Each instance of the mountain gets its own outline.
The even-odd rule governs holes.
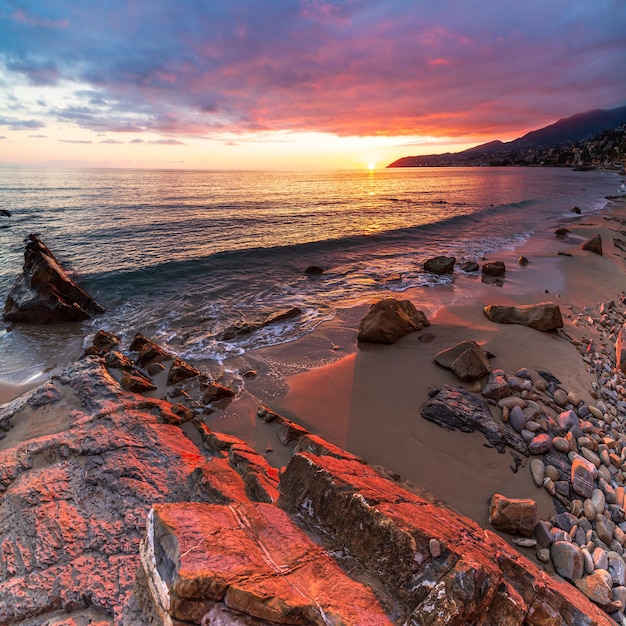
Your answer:
[[[614,128],[626,123],[626,106],[608,110],[598,109],[570,116],[538,130],[532,131],[521,137],[509,142],[493,141],[456,153],[450,153],[403,157],[387,166],[391,167],[443,166],[462,165],[477,165],[486,162],[504,163],[504,161],[519,160],[519,153],[574,144],[591,139],[603,131]]]

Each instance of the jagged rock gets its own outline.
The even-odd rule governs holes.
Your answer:
[[[528,258],[522,255],[518,259],[518,264],[523,267],[524,267],[528,266],[529,262]]]
[[[504,446],[508,446],[528,456],[528,448],[521,436],[507,426],[495,421],[486,403],[480,398],[463,389],[446,385],[433,388],[429,392],[429,398],[420,408],[420,413],[422,417],[439,425],[448,430],[458,430],[466,432],[480,431],[499,451],[503,451]]]
[[[120,338],[113,334],[107,331],[103,330],[98,330],[95,335],[92,342],[95,347],[99,350],[109,351],[120,344]]]
[[[433,258],[429,259],[424,262],[424,271],[439,275],[452,274],[456,261],[456,257],[438,256]]]
[[[368,342],[388,344],[392,344],[411,332],[420,330],[430,325],[424,313],[416,309],[412,302],[405,300],[399,300],[388,298],[380,301],[372,305],[369,311],[361,321],[357,338],[358,342]]]
[[[132,624],[127,620],[139,559],[139,545],[148,512],[153,503],[201,500],[222,504],[247,500],[244,482],[224,459],[206,459],[178,427],[163,422],[175,416],[169,403],[125,393],[97,359],[85,358],[71,366],[48,384],[58,391],[53,407],[43,405],[35,412],[26,403],[0,413],[15,423],[27,419],[39,425],[30,439],[0,451],[0,543],[2,551],[0,574],[0,624],[57,624],[72,624],[74,614],[76,626],[88,623]],[[62,429],[51,411],[72,417]],[[59,620],[66,610],[66,621]]]
[[[139,354],[137,358],[137,365],[140,367],[145,367],[150,364],[157,363],[162,363],[174,359],[175,357],[160,346],[149,339],[143,343],[139,349]],[[136,343],[134,339],[131,345],[131,351],[134,344]]]
[[[493,262],[487,262],[483,264],[482,269],[482,275],[486,276],[495,277],[505,277],[506,271],[505,264],[501,261],[495,261]]]
[[[484,351],[475,341],[466,341],[451,348],[442,351],[436,354],[434,358],[436,363],[452,371],[463,381],[471,381],[479,379],[489,373],[491,369]]]
[[[611,604],[611,593],[612,579],[610,573],[602,569],[597,569],[591,574],[583,578],[574,581],[577,588],[581,591],[591,600],[600,606],[605,607]]]
[[[465,272],[469,273],[476,272],[480,269],[480,267],[478,263],[474,261],[467,261],[460,265],[460,269]]]
[[[152,383],[150,379],[135,372],[125,371],[121,379],[120,383],[126,390],[138,393],[143,393],[143,392],[157,389],[157,386]]]
[[[105,308],[99,304],[70,278],[52,253],[37,235],[32,234],[27,237],[23,270],[16,280],[7,297],[4,312],[4,319],[10,322],[36,324],[48,324],[72,322],[90,319],[91,315],[103,312]]]
[[[619,330],[615,344],[615,348],[616,368],[624,374],[626,374],[626,326],[623,325]]]
[[[202,402],[205,404],[209,404],[226,398],[230,398],[235,396],[235,391],[215,382],[211,382],[206,385],[202,398]]]
[[[481,393],[484,397],[495,400],[500,400],[509,396],[511,396],[512,392],[505,374],[503,371],[498,369],[490,372],[489,376],[482,389]]]
[[[228,457],[230,465],[241,475],[246,485],[246,491],[249,498],[254,501],[272,503],[278,499],[278,471],[269,465],[268,461],[244,442],[230,446]]]
[[[231,340],[239,337],[244,336],[278,322],[292,319],[301,315],[303,311],[298,307],[292,307],[280,310],[268,315],[265,319],[257,321],[241,321],[233,324],[220,333],[219,339],[223,341]]]
[[[551,578],[496,535],[444,507],[438,507],[424,496],[383,479],[367,465],[328,456],[314,457],[308,454],[297,454],[289,462],[281,478],[279,504],[288,511],[298,514],[323,529],[355,556],[410,610],[410,619],[398,619],[396,623],[434,624],[514,624],[577,625],[610,624],[609,618],[566,583]],[[430,548],[433,538],[444,548],[438,558],[432,555]],[[499,621],[505,615],[510,621]]]
[[[106,363],[108,367],[116,369],[130,369],[134,367],[134,362],[130,358],[115,350],[112,350],[107,352],[104,358]]]
[[[129,347],[130,351],[134,351],[139,352],[144,345],[151,343],[154,343],[150,339],[141,333],[136,333]]]
[[[598,234],[593,237],[582,244],[581,245],[581,250],[590,251],[595,253],[599,255],[603,255],[602,248],[602,241],[601,236],[602,235]]]
[[[517,324],[527,326],[540,331],[548,331],[564,327],[559,305],[547,302],[533,305],[517,306],[489,305],[484,308],[484,312],[488,319],[493,322],[505,324]]]
[[[277,436],[283,445],[287,445],[293,441],[297,441],[302,437],[309,434],[305,428],[295,423],[285,419],[284,418],[277,432]]]
[[[180,359],[175,359],[171,366],[167,376],[166,385],[175,385],[182,381],[196,376],[200,376],[201,374],[198,370]]]
[[[501,494],[495,493],[491,499],[489,513],[489,523],[497,530],[511,534],[529,537],[533,535],[534,529],[537,522],[537,505],[535,501],[530,499],[514,499],[508,498]]]
[[[149,515],[146,537],[141,546],[141,561],[144,572],[149,581],[152,600],[162,618],[162,623],[171,623],[171,618],[198,623],[215,603],[222,603],[227,607],[263,620],[298,625],[338,623],[371,626],[381,626],[392,623],[369,588],[350,579],[327,553],[298,529],[284,512],[272,505],[244,503],[227,507],[200,503],[189,503],[184,505],[164,504],[155,506]]]
[[[310,434],[306,434],[299,438],[293,453],[302,452],[308,452],[317,456],[321,456],[328,455],[349,460],[353,460],[362,463],[366,461],[334,445],[318,436]]]

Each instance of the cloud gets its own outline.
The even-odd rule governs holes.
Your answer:
[[[60,142],[70,144],[91,144],[94,143],[90,140],[85,140],[65,139],[59,139]]]
[[[122,144],[125,142],[109,138],[108,139],[104,139],[99,142],[99,143],[104,144]]]
[[[250,0],[227,3],[195,3],[193,12],[167,0],[146,3],[117,0],[85,6],[71,1],[22,0],[20,9],[0,15],[0,60],[10,73],[42,88],[39,100],[51,102],[46,90],[62,85],[74,85],[72,100],[50,108],[50,118],[98,132],[124,132],[207,137],[263,131],[316,131],[344,135],[427,135],[434,136],[497,135],[528,130],[585,109],[626,105],[626,91],[620,79],[626,60],[626,3],[609,0],[586,2],[529,0],[520,4],[495,5],[491,0],[475,0],[471,6],[448,0],[422,4],[409,0],[274,0],[269,4]]]
[[[28,120],[22,120],[14,119],[10,118],[0,117],[0,126],[6,126],[13,130],[31,130],[43,128],[47,125],[39,120],[32,119]]]
[[[170,138],[166,138],[168,139],[162,139],[147,141],[146,143],[152,144],[155,145],[186,145],[182,141]]]
[[[0,135],[0,140],[6,140],[7,138],[6,136],[2,135],[1,137]]]
[[[39,138],[44,139],[42,138],[46,138],[49,136],[42,134],[32,134],[27,136],[30,138]]]

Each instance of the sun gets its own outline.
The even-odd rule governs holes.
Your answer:
[[[367,167],[370,171],[375,169],[375,164],[370,162]]]

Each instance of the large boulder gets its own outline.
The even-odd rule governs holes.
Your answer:
[[[31,233],[28,237],[24,257],[23,271],[16,280],[7,297],[4,312],[4,319],[10,322],[36,324],[49,324],[82,321],[106,310],[70,278],[52,253],[37,235]]]
[[[361,321],[359,328],[357,340],[361,342],[367,342],[387,344],[392,344],[411,332],[421,330],[430,324],[423,312],[418,310],[409,300],[398,300],[389,297],[372,305],[369,311]]]
[[[463,381],[471,381],[479,379],[489,373],[491,369],[484,351],[475,341],[467,341],[437,353],[434,358],[436,363],[443,367],[451,370]]]
[[[425,261],[424,266],[425,271],[439,275],[452,274],[456,261],[456,257],[438,256]]]
[[[553,303],[548,302],[539,304],[518,306],[489,305],[484,308],[484,312],[489,320],[496,323],[524,325],[540,331],[546,331],[558,329],[563,327],[563,321],[559,306]]]
[[[508,498],[502,494],[494,493],[490,502],[489,517],[489,522],[496,530],[512,534],[528,537],[532,537],[537,521],[537,505],[535,501],[531,499],[516,499]]]
[[[615,344],[615,348],[616,368],[623,373],[626,374],[626,326],[622,326],[619,331],[617,337]]]

